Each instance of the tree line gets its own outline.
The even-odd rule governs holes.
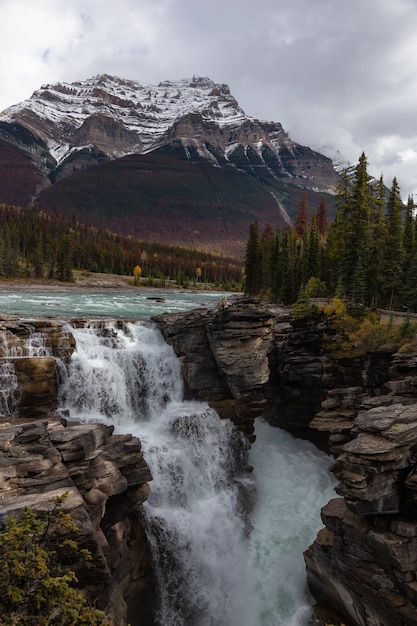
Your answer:
[[[63,281],[73,281],[73,270],[108,273],[123,275],[132,275],[134,268],[140,265],[142,277],[151,283],[155,279],[159,279],[159,284],[168,278],[184,286],[197,280],[214,284],[227,288],[239,288],[242,278],[242,264],[236,259],[179,246],[144,242],[128,236],[119,235],[105,228],[99,228],[40,210],[36,206],[23,209],[16,206],[2,204],[0,208],[0,276],[7,278],[23,277],[28,278],[51,278]]]
[[[245,292],[251,296],[262,294],[287,304],[292,304],[307,291],[311,295],[335,295],[353,304],[371,307],[405,307],[417,311],[417,246],[415,205],[412,195],[404,206],[396,177],[388,191],[382,176],[376,180],[369,175],[367,159],[364,152],[355,167],[342,171],[335,197],[336,216],[330,225],[324,196],[315,211],[311,213],[304,193],[300,200],[294,226],[274,229],[269,224],[261,231],[257,222],[251,224],[246,248],[245,265]]]

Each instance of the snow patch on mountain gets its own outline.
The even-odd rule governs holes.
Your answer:
[[[42,129],[45,141],[51,153],[58,162],[67,157],[71,146],[68,140],[91,116],[101,116],[114,120],[123,128],[140,136],[143,153],[152,150],[171,126],[184,115],[191,113],[199,113],[205,122],[215,122],[218,127],[231,126],[239,127],[243,121],[250,119],[239,106],[227,85],[216,83],[206,77],[195,76],[191,79],[161,82],[156,86],[106,75],[99,75],[81,82],[50,84],[44,85],[27,100],[6,109],[0,116],[1,121],[12,122],[17,118],[27,120],[28,127],[34,116],[43,122]],[[132,151],[127,149],[126,154]]]

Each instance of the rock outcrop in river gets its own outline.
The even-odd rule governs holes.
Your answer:
[[[290,317],[289,310],[279,309],[279,323],[277,323],[277,310],[249,301],[242,304],[229,304],[225,302],[215,310],[198,310],[177,314],[164,314],[154,319],[165,339],[174,349],[181,363],[186,395],[204,400],[223,418],[230,418],[251,441],[254,428],[254,419],[265,412],[267,407],[267,390],[270,374],[268,355],[273,349],[279,325],[288,330]]]

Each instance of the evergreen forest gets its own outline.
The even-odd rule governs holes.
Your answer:
[[[318,207],[311,211],[305,193],[299,201],[294,227],[276,228],[268,225],[261,231],[257,222],[251,224],[245,258],[245,292],[251,296],[260,295],[291,305],[301,298],[316,296],[335,296],[355,305],[377,308],[404,308],[417,311],[417,224],[413,196],[404,205],[396,177],[389,190],[385,185],[382,176],[377,180],[369,175],[367,159],[364,152],[355,167],[345,169],[341,174],[335,198],[336,213],[334,221],[329,225],[326,202],[323,197]]]
[[[99,228],[40,210],[36,206],[24,209],[11,205],[0,205],[0,278],[49,278],[67,282],[73,280],[73,270],[108,273],[123,275],[133,275],[135,279],[139,276],[151,286],[157,281],[157,285],[164,286],[166,280],[171,280],[184,287],[197,282],[209,283],[227,289],[236,289],[240,287],[242,278],[242,263],[235,259],[179,246],[143,242],[128,236],[119,235],[105,228]]]

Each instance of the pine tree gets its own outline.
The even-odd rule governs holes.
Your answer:
[[[294,303],[296,299],[301,286],[301,282],[299,260],[298,239],[294,229],[287,229],[284,233],[282,239],[282,283],[280,291],[281,300],[286,304],[290,304]]]
[[[304,192],[298,206],[296,215],[295,226],[295,231],[300,238],[304,238],[308,233],[309,211],[307,200],[307,196],[306,192]]]
[[[413,253],[415,244],[415,222],[414,215],[415,207],[413,197],[409,196],[407,201],[405,218],[404,222],[403,239],[404,262],[406,266],[407,265]]]
[[[320,232],[318,227],[316,214],[314,215],[312,221],[308,241],[308,255],[306,283],[310,277],[320,277],[320,263],[321,259],[320,240]]]
[[[272,282],[272,272],[271,272],[274,237],[273,231],[271,225],[267,224],[262,233],[259,244],[259,260],[260,282],[260,290],[264,293],[271,288]]]
[[[373,307],[377,307],[382,293],[383,284],[385,279],[384,274],[384,263],[385,245],[387,233],[387,228],[385,212],[386,200],[386,189],[383,181],[383,177],[381,176],[376,187],[370,210],[370,221],[368,235],[368,244],[366,264],[367,303],[371,304]]]
[[[249,235],[246,249],[245,262],[245,293],[251,296],[258,294],[260,292],[261,282],[260,272],[261,270],[260,263],[259,229],[257,220],[254,223],[250,224]]]
[[[411,310],[415,312],[417,311],[417,250],[414,251],[410,258],[404,273],[404,278],[401,290],[401,295],[406,306]]]
[[[271,258],[271,290],[272,296],[274,300],[281,300],[281,289],[283,278],[282,256],[281,251],[281,235],[280,230],[281,229],[277,228],[274,234],[273,246]]]
[[[403,235],[402,212],[404,209],[400,194],[400,189],[396,178],[394,178],[392,183],[387,206],[387,237],[385,251],[385,286],[389,300],[389,306],[392,308],[395,296],[398,295],[400,284],[401,286],[404,250],[403,245]]]
[[[72,239],[70,235],[65,235],[60,242],[57,258],[57,263],[56,278],[61,281],[66,282],[73,282],[73,275],[72,271],[73,265],[73,243]]]
[[[323,195],[322,194],[319,206],[316,212],[317,227],[322,237],[326,237],[328,230],[329,225],[328,222],[328,209]]]
[[[326,240],[326,245],[323,252],[322,267],[322,277],[332,292],[338,289],[340,296],[344,297],[344,286],[342,266],[342,261],[345,251],[347,243],[347,226],[350,213],[351,191],[352,183],[349,171],[346,169],[340,173],[340,180],[336,190],[335,201],[336,213],[334,221],[330,225]]]
[[[366,270],[367,247],[369,231],[370,207],[372,197],[369,185],[370,178],[367,171],[367,164],[366,155],[362,153],[355,171],[351,192],[351,196],[348,200],[346,215],[346,233],[345,244],[342,254],[341,266],[342,272],[342,278],[346,295],[355,303],[362,303],[364,295],[363,288],[363,274]]]

